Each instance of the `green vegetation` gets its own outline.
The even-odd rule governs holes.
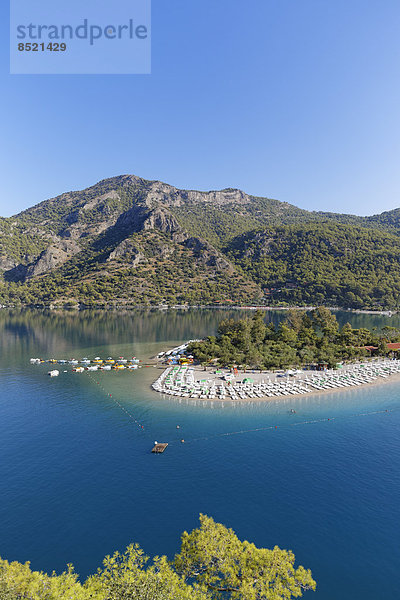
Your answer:
[[[263,311],[257,311],[252,318],[247,318],[236,321],[232,319],[224,320],[219,324],[217,336],[210,336],[204,341],[190,344],[189,351],[199,361],[205,365],[215,360],[221,365],[226,366],[238,365],[247,367],[273,369],[316,363],[325,363],[334,368],[339,361],[357,359],[370,355],[364,346],[375,346],[380,355],[388,354],[387,343],[400,341],[400,329],[386,327],[379,333],[362,328],[354,330],[348,322],[340,329],[335,316],[326,307],[320,307],[310,312],[291,309],[287,314],[286,318],[277,328],[272,324],[265,324]]]
[[[271,199],[254,197],[250,196],[248,202],[239,205],[232,202],[219,206],[211,203],[187,202],[178,207],[173,207],[171,211],[186,230],[193,235],[200,235],[217,248],[222,249],[237,236],[247,232],[264,229],[266,222],[270,225],[278,225],[282,223],[293,223],[306,219],[311,220],[318,218],[307,212],[294,206]]]
[[[261,233],[253,233],[234,239],[229,248],[229,256],[239,264],[245,274],[263,287],[271,304],[281,301],[296,305],[325,304],[350,308],[395,308],[399,306],[400,284],[400,237],[374,230],[329,222],[331,223],[311,223],[271,228]]]
[[[48,242],[35,232],[31,232],[28,228],[18,221],[13,219],[0,218],[0,257],[5,256],[11,261],[20,262],[28,262],[46,248]]]
[[[90,248],[76,255],[56,270],[23,282],[0,282],[0,303],[47,304],[64,304],[72,300],[90,306],[104,303],[125,302],[129,304],[152,305],[167,302],[171,304],[210,304],[217,301],[221,304],[255,302],[260,302],[262,295],[260,288],[253,282],[241,274],[207,264],[202,254],[198,254],[193,250],[182,245],[174,243],[169,235],[155,230],[144,231],[128,237],[129,246],[122,256],[109,257],[114,248],[116,243],[110,243],[98,249]]]
[[[127,185],[126,179],[122,176],[101,181],[94,186],[82,191],[65,193],[55,198],[44,201],[12,218],[26,227],[31,226],[45,228],[55,234],[62,234],[72,223],[80,223],[84,225],[96,224],[130,209],[134,203],[140,203],[144,197],[149,183],[139,179],[135,186]]]
[[[230,189],[214,192],[193,192],[181,191],[161,183],[128,176],[121,176],[102,181],[86,190],[67,193],[39,204],[14,217],[0,221],[0,304],[25,305],[75,303],[99,307],[110,304],[153,305],[161,303],[176,304],[255,304],[273,306],[303,306],[324,304],[346,308],[400,309],[400,209],[369,217],[305,211],[277,200],[255,197]]]
[[[183,533],[181,550],[171,564],[165,556],[154,558],[151,563],[137,544],[130,545],[123,554],[118,552],[105,558],[102,569],[81,584],[71,565],[60,575],[31,571],[29,563],[21,564],[0,559],[0,600],[219,600],[286,600],[301,597],[306,590],[315,590],[316,584],[310,571],[301,566],[294,567],[295,557],[291,551],[282,550],[276,546],[271,550],[260,548],[246,541],[241,542],[233,532],[205,515],[200,515],[200,527],[189,533]]]

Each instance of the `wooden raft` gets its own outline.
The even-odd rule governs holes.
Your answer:
[[[158,443],[153,447],[152,452],[153,453],[163,453],[167,447],[168,445],[168,443]]]

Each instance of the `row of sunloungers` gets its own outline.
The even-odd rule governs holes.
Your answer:
[[[385,378],[394,373],[400,373],[400,360],[387,360],[360,365],[356,365],[339,371],[328,371],[309,374],[294,379],[290,378],[283,381],[273,381],[269,378],[260,382],[225,382],[221,380],[213,379],[195,380],[194,370],[184,366],[168,367],[152,386],[155,391],[184,398],[205,399],[237,400],[253,398],[261,398],[296,395],[319,391],[352,387],[370,383],[380,377]]]

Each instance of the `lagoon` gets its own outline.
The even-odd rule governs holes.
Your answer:
[[[164,553],[171,557],[179,547],[179,534],[196,526],[199,512],[207,513],[259,546],[280,546],[294,551],[298,562],[312,569],[318,592],[304,595],[319,600],[390,598],[397,590],[400,478],[400,384],[396,382],[321,395],[232,404],[165,399],[149,388],[157,373],[151,367],[132,372],[84,374],[62,373],[54,379],[47,378],[48,366],[29,365],[29,357],[137,356],[142,359],[191,338],[213,333],[219,321],[227,316],[243,317],[244,311],[205,310],[55,313],[42,311],[0,311],[0,555],[10,560],[31,561],[34,569],[61,571],[69,561],[83,577],[96,570],[105,555],[136,540],[149,555]],[[340,322],[350,321],[354,327],[399,326],[399,316],[337,313]],[[154,440],[171,442],[163,455],[155,456],[150,453]],[[258,428],[266,429],[232,436],[220,434]],[[272,311],[268,317],[276,323],[286,315]],[[144,427],[143,431],[119,406],[118,402]],[[182,436],[189,441],[183,445],[178,441]]]

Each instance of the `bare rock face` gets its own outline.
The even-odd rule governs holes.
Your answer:
[[[106,261],[111,261],[117,259],[122,258],[128,262],[131,266],[135,267],[142,263],[147,261],[144,255],[136,246],[131,240],[123,240],[109,255]]]
[[[143,229],[143,225],[145,221],[149,215],[149,210],[144,206],[138,205],[134,205],[132,208],[126,211],[119,216],[115,223],[115,228],[118,229],[124,230],[129,233],[132,233],[140,231]]]
[[[163,208],[159,208],[152,210],[148,208],[147,201],[145,205],[136,205],[131,208],[120,215],[114,226],[115,230],[124,231],[128,235],[139,231],[158,230],[171,236],[176,242],[183,241],[187,236],[174,216],[167,210]]]
[[[194,237],[190,237],[184,242],[184,246],[191,249],[198,260],[205,265],[230,274],[234,272],[234,266],[227,260],[212,246],[204,240]]]
[[[143,224],[143,229],[146,230],[157,229],[162,232],[171,235],[172,239],[177,242],[184,241],[187,236],[179,224],[175,217],[174,217],[167,211],[163,209],[158,209],[151,212]]]
[[[260,232],[254,235],[254,243],[250,246],[243,246],[243,255],[248,258],[255,260],[259,260],[266,257],[272,253],[275,249],[276,243],[275,245],[276,239],[264,233]]]
[[[105,180],[81,192],[69,192],[44,202],[22,213],[28,235],[39,237],[36,253],[46,244],[47,248],[39,254],[27,257],[20,256],[16,259],[5,256],[0,257],[0,269],[5,271],[4,277],[11,281],[24,281],[50,272],[58,268],[80,252],[85,252],[86,248],[98,253],[101,261],[124,261],[130,265],[136,266],[151,259],[150,253],[161,260],[172,255],[179,245],[191,250],[197,263],[225,273],[234,273],[234,266],[218,250],[201,238],[191,236],[181,225],[173,213],[174,207],[198,205],[209,205],[223,207],[234,204],[239,207],[254,201],[252,197],[237,189],[203,192],[192,190],[181,190],[159,181],[148,181],[132,175],[124,175]],[[133,234],[139,234],[133,242],[130,238]],[[150,238],[152,243],[146,246]]]
[[[110,228],[114,223],[112,220],[94,224],[88,224],[76,222],[69,227],[60,232],[57,238],[68,239],[76,241],[77,240],[99,235],[103,232]]]
[[[234,203],[243,204],[247,204],[251,202],[251,197],[240,190],[234,189],[225,189],[227,190],[205,192],[189,191],[188,194],[188,198],[190,202],[195,203],[199,202],[211,204],[217,206],[221,206]]]
[[[11,259],[5,256],[1,256],[3,257],[0,257],[0,270],[8,270],[12,269],[17,266],[17,263]]]
[[[60,240],[57,245],[51,245],[41,253],[37,261],[28,267],[26,271],[25,280],[47,272],[58,267],[70,259],[76,254],[81,251],[81,247],[71,240]]]
[[[204,192],[192,190],[180,190],[162,182],[157,181],[152,183],[146,197],[146,203],[149,207],[153,208],[160,205],[165,206],[178,207],[187,204],[211,204],[215,206],[222,206],[233,203],[244,204],[248,204],[252,202],[252,198],[240,190],[234,189],[228,189],[217,191],[212,191]]]

